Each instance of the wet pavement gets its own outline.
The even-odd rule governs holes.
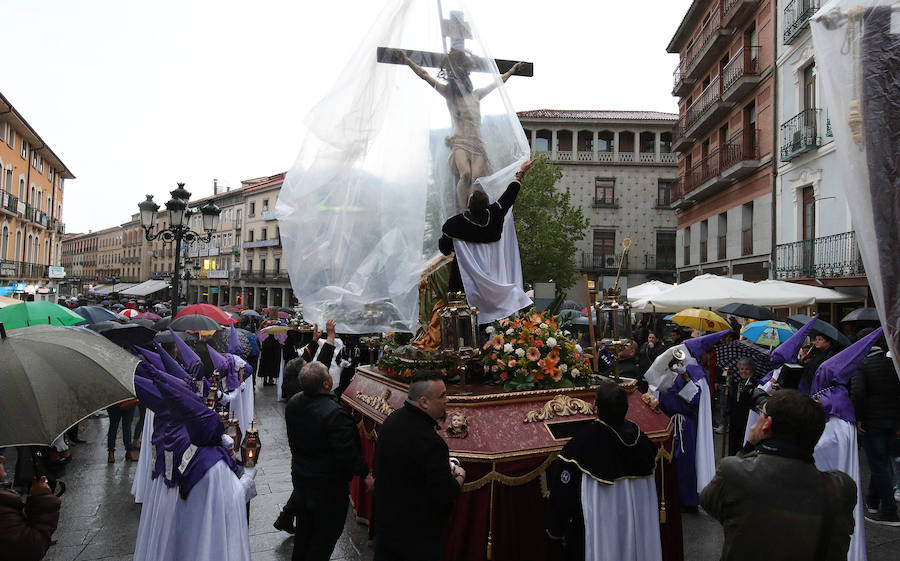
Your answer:
[[[55,561],[126,561],[132,559],[141,509],[130,493],[136,463],[125,463],[120,436],[118,440],[117,463],[108,464],[106,450],[107,418],[89,418],[81,423],[81,438],[89,442],[73,447],[73,458],[62,478],[67,484],[58,529],[54,536],[57,541],[44,559]],[[283,415],[284,404],[275,402],[273,387],[258,387],[256,394],[256,415],[263,445],[257,478],[258,495],[251,503],[249,532],[253,561],[290,560],[294,540],[287,534],[276,530],[271,525],[290,494],[290,456],[285,433]],[[722,530],[718,522],[701,512],[683,514],[685,560],[692,561],[717,559],[721,552]],[[335,560],[370,561],[374,552],[368,540],[368,528],[357,521],[350,510],[344,530],[332,556]],[[900,558],[900,528],[890,528],[866,523],[869,561],[893,561]],[[861,468],[868,477],[864,458]]]

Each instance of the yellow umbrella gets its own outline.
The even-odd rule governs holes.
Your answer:
[[[688,308],[670,317],[669,320],[681,326],[699,330],[702,331],[717,332],[731,329],[730,324],[723,318],[712,311],[695,308]]]

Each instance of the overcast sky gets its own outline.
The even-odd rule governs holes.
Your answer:
[[[301,143],[298,124],[331,86],[384,3],[378,0],[180,1],[126,2],[119,0],[3,0],[0,37],[5,49],[0,75],[0,89],[78,178],[66,182],[63,217],[69,232],[103,229],[127,221],[144,194],[153,194],[161,205],[179,180],[197,197],[212,194],[212,180],[235,187],[244,179],[277,173],[291,168]],[[494,57],[535,62],[535,77],[510,79],[508,89],[516,111],[543,108],[677,111],[676,100],[670,94],[677,57],[664,51],[691,0],[555,0],[483,0],[477,3],[478,27]]]

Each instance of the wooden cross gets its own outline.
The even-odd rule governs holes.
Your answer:
[[[401,53],[405,52],[412,61],[424,68],[440,68],[448,54],[425,51],[408,50],[384,47],[377,47],[377,62],[391,64],[406,64]],[[442,35],[444,39],[450,38],[451,48],[465,52],[465,40],[472,38],[471,29],[469,25],[464,19],[463,13],[458,11],[450,11],[450,19],[441,19]],[[468,55],[473,65],[472,71],[483,72],[492,72],[491,60],[486,58]],[[494,59],[498,72],[503,74],[511,69],[518,61],[503,59]],[[525,64],[513,75],[533,77],[533,62]]]

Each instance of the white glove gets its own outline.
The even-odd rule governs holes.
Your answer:
[[[676,373],[680,375],[685,374],[686,370],[685,366],[679,363],[676,363],[670,367],[671,370]]]
[[[223,434],[221,437],[221,442],[222,446],[229,450],[233,450],[234,445],[234,441],[228,434]]]
[[[240,479],[240,483],[244,489],[245,495],[245,502],[249,503],[258,493],[257,492],[255,480],[256,472],[256,467],[245,467],[244,472]]]
[[[234,400],[237,396],[238,392],[236,390],[232,392],[220,395],[220,401],[224,403],[229,403]]]

